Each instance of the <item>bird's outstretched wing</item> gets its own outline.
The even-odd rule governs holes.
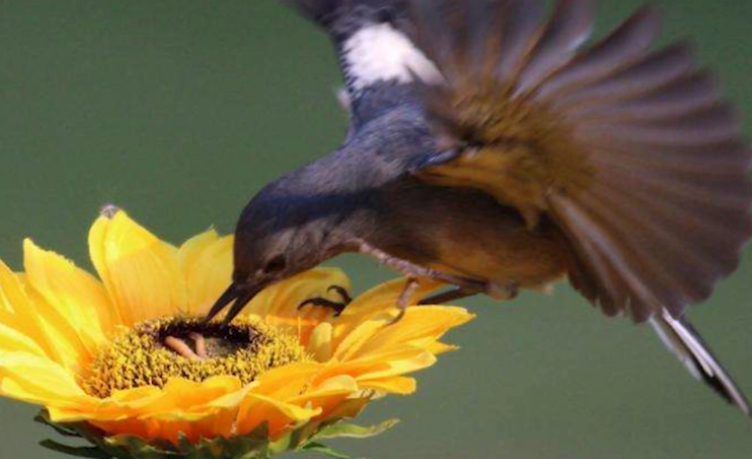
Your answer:
[[[443,82],[427,85],[424,99],[443,151],[420,159],[412,170],[418,177],[439,185],[479,188],[520,211],[532,229],[540,218],[550,218],[560,227],[575,248],[584,271],[570,276],[576,288],[611,316],[626,311],[640,322],[665,309],[678,318],[686,305],[708,299],[717,281],[737,268],[741,247],[751,236],[752,187],[749,179],[750,151],[742,138],[739,118],[721,97],[714,75],[696,66],[691,47],[682,43],[653,51],[660,28],[660,17],[651,7],[640,10],[604,39],[588,46],[594,16],[592,0],[560,0],[547,20],[543,1],[531,0],[416,0],[412,2],[418,45],[443,73]]]
[[[404,103],[406,98],[413,98],[413,83],[438,81],[442,76],[435,65],[414,42],[414,29],[409,13],[409,0],[281,0],[323,28],[332,39],[344,78],[348,105],[355,123],[366,122],[387,110]]]

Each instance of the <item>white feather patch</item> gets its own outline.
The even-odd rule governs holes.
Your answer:
[[[359,30],[343,44],[343,49],[346,72],[351,81],[352,89],[359,91],[379,81],[396,81],[400,83],[411,83],[415,76],[426,82],[436,82],[442,79],[441,74],[435,64],[402,33],[387,23],[369,25]]]

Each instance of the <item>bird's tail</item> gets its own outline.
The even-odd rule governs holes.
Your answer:
[[[745,415],[752,416],[748,400],[715,356],[694,327],[686,318],[675,319],[668,311],[664,311],[662,315],[656,315],[651,320],[651,324],[661,339],[671,352],[675,354],[693,376],[697,379],[706,383],[723,398],[743,411]]]

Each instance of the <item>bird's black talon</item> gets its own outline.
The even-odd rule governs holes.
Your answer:
[[[298,311],[308,306],[321,307],[328,308],[334,311],[334,317],[339,317],[345,309],[349,303],[341,302],[336,302],[329,300],[325,298],[313,298],[302,302],[298,307]]]
[[[328,288],[327,292],[334,292],[338,294],[342,299],[345,306],[349,305],[353,300],[348,291],[348,290],[341,286],[337,285],[333,285]]]

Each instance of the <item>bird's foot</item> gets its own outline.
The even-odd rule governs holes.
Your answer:
[[[326,298],[321,297],[308,299],[298,306],[298,311],[308,306],[321,307],[329,308],[334,311],[334,317],[339,317],[344,311],[348,305],[352,302],[352,298],[347,290],[340,286],[334,285],[329,287],[328,292],[335,292],[341,297],[342,301],[337,302]]]
[[[518,297],[520,288],[519,284],[514,283],[506,284],[489,283],[484,289],[474,287],[470,284],[467,286],[459,287],[446,291],[424,298],[417,304],[422,305],[438,305],[453,301],[459,300],[477,295],[481,293],[484,293],[499,301],[507,301],[512,300]]]
[[[419,281],[414,278],[408,278],[407,282],[397,302],[398,314],[395,318],[390,321],[388,325],[393,325],[401,321],[405,315],[411,299],[414,295],[419,286]]]
[[[454,301],[460,300],[466,298],[479,294],[480,292],[476,290],[470,290],[463,288],[456,288],[427,297],[420,300],[419,305],[439,305]]]
[[[341,297],[342,301],[345,305],[349,305],[353,300],[349,293],[349,291],[343,287],[338,285],[333,285],[328,288],[327,292],[335,292]]]
[[[487,290],[485,293],[492,298],[498,301],[508,301],[516,299],[519,296],[520,288],[519,284],[515,283],[502,284],[500,283],[489,283]]]

